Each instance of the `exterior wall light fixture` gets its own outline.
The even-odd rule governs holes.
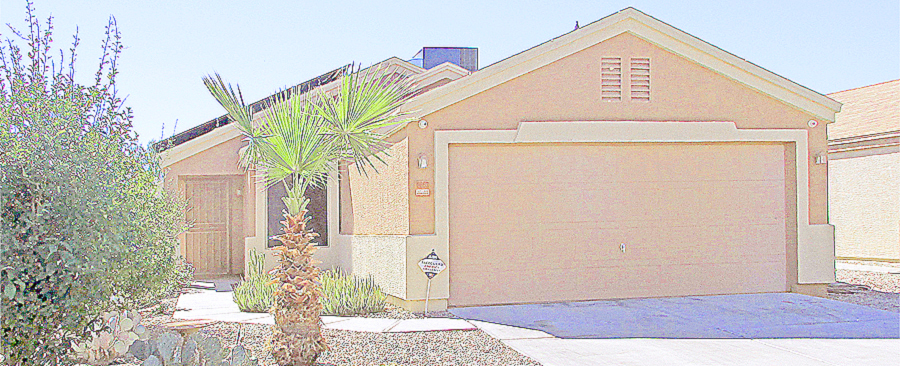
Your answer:
[[[418,158],[418,167],[421,169],[426,169],[428,166],[427,157],[425,154],[421,154]]]

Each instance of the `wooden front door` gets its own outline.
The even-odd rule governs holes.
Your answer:
[[[186,211],[186,221],[189,227],[183,238],[181,252],[185,259],[194,266],[196,276],[204,277],[240,273],[243,267],[243,217],[242,213],[243,203],[243,176],[201,176],[199,177],[183,177],[184,197],[189,205]]]

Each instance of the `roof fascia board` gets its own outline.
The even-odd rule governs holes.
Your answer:
[[[840,103],[753,64],[634,9],[629,8],[492,65],[451,86],[420,95],[405,105],[404,110],[415,112],[421,117],[429,114],[575,53],[626,32],[635,35],[669,51],[687,58],[722,75],[737,81],[783,102],[809,112],[818,117],[830,122],[834,121],[834,114],[840,110]]]

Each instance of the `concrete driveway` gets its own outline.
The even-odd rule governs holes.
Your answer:
[[[457,308],[450,311],[457,316],[468,319],[516,350],[531,357],[545,365],[765,365],[782,364],[801,365],[900,365],[900,314],[870,308],[842,302],[790,293],[781,293],[599,301]]]

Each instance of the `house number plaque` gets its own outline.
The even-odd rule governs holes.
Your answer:
[[[416,185],[415,196],[420,197],[426,197],[431,195],[431,193],[428,181],[416,181]]]

